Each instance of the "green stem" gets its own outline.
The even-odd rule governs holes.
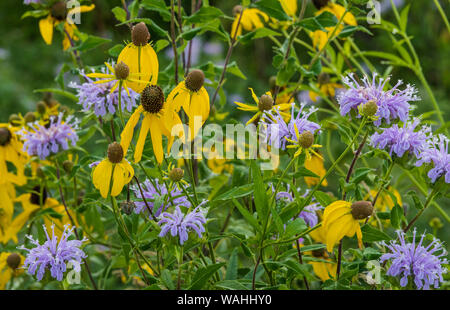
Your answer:
[[[404,230],[404,233],[406,233],[413,225],[421,215],[427,208],[434,198],[439,191],[439,186],[436,186],[428,197],[423,208],[417,214],[411,221],[408,225]]]
[[[450,25],[448,20],[438,0],[434,0],[434,2],[437,8],[441,15],[442,19],[443,19],[445,24],[447,28],[447,31],[450,32]]]

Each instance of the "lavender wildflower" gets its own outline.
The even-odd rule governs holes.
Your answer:
[[[39,4],[41,0],[24,0],[24,4],[27,5],[31,4],[32,3]]]
[[[170,196],[172,199],[167,199],[167,203],[165,203],[168,191],[164,183],[160,184],[158,179],[155,180],[153,185],[147,178],[141,186],[142,191],[145,198],[155,217],[159,217],[161,213],[165,211],[169,206],[175,205],[187,207],[190,207],[191,205],[187,197],[175,186],[173,188],[170,192]],[[136,208],[135,209],[135,213],[139,214],[144,210],[146,210],[146,206],[145,202],[141,201],[135,201]],[[139,188],[137,185],[132,187],[133,192],[134,191],[136,198],[143,199]]]
[[[383,244],[392,252],[381,256],[380,261],[382,263],[387,260],[391,260],[391,265],[386,274],[394,277],[401,276],[400,284],[403,288],[408,284],[410,276],[414,279],[414,283],[418,289],[429,289],[431,285],[438,289],[439,283],[443,281],[442,275],[448,271],[442,265],[448,263],[447,259],[440,257],[445,257],[447,253],[439,239],[435,239],[426,247],[422,244],[425,234],[423,234],[418,245],[415,244],[416,234],[415,229],[412,243],[406,243],[405,238],[405,234],[401,231],[397,231],[399,242],[391,240],[390,245]]]
[[[72,115],[67,117],[66,121],[63,121],[63,115],[61,112],[58,117],[50,119],[50,124],[45,127],[36,122],[28,125],[32,128],[28,130],[24,128],[20,131],[18,133],[24,141],[23,149],[31,156],[38,156],[42,160],[46,159],[49,155],[58,153],[61,149],[66,151],[69,147],[69,140],[72,146],[74,146],[78,140],[78,136],[76,132],[78,122]],[[75,120],[71,123],[72,119]]]
[[[72,240],[68,241],[68,239],[72,234],[75,227],[69,228],[69,225],[65,225],[61,238],[58,244],[58,238],[54,232],[54,225],[51,226],[52,232],[52,237],[49,236],[45,226],[43,224],[47,239],[41,246],[38,241],[33,239],[33,237],[28,235],[27,237],[36,247],[32,249],[28,249],[23,246],[18,248],[29,252],[24,262],[24,268],[28,268],[28,274],[33,275],[37,272],[36,277],[40,281],[43,277],[47,268],[49,268],[52,277],[62,282],[63,275],[66,270],[68,262],[72,264],[76,272],[80,272],[81,270],[82,259],[87,257],[85,253],[80,248],[83,242],[87,241],[87,239],[79,240]]]
[[[287,141],[286,138],[296,141],[297,139],[295,130],[295,126],[297,127],[299,134],[303,133],[305,131],[309,131],[313,134],[321,128],[317,123],[308,120],[309,116],[313,113],[317,111],[317,109],[313,107],[304,112],[305,104],[301,104],[299,112],[295,116],[294,111],[295,104],[292,104],[291,115],[289,122],[287,124],[278,110],[270,113],[266,112],[262,121],[263,125],[261,132],[265,137],[268,144],[280,149],[285,150]]]
[[[418,159],[419,159],[415,166],[422,166],[424,163],[429,164],[433,163],[433,168],[428,172],[428,176],[433,183],[442,176],[445,176],[445,182],[450,184],[450,155],[448,151],[449,138],[441,134],[437,137],[432,137],[428,142],[428,144],[423,151],[419,154]]]
[[[162,228],[159,237],[164,237],[169,231],[174,238],[178,234],[180,245],[182,245],[188,238],[188,232],[192,230],[196,232],[201,239],[202,234],[205,230],[203,225],[207,222],[202,210],[197,207],[191,212],[185,215],[182,212],[178,206],[177,206],[174,213],[172,214],[165,212],[161,215],[162,219],[158,223]]]
[[[103,116],[107,113],[114,114],[118,106],[119,100],[119,92],[117,87],[112,93],[111,90],[112,88],[117,81],[112,81],[112,82],[96,84],[97,81],[102,80],[97,78],[93,79],[87,77],[85,73],[81,71],[81,75],[85,78],[86,82],[80,85],[73,82],[69,83],[69,87],[77,89],[77,95],[79,99],[78,104],[82,105],[84,111],[93,110],[96,116]],[[126,109],[129,113],[136,105],[136,100],[139,94],[130,89],[129,88],[129,94],[122,89],[121,96],[122,112]],[[110,70],[105,65],[100,72],[107,74],[111,74]],[[111,62],[111,66],[114,67],[114,62]]]
[[[377,85],[376,82],[377,73],[373,73],[372,83],[370,83],[367,76],[363,76],[363,85],[360,85],[355,79],[353,74],[349,74],[347,77],[343,77],[343,82],[350,88],[341,92],[337,97],[340,107],[341,116],[348,115],[352,109],[357,110],[359,106],[364,104],[370,101],[374,101],[377,105],[378,109],[375,116],[379,118],[373,122],[377,127],[381,125],[382,119],[389,125],[393,120],[398,119],[404,122],[408,119],[410,107],[409,101],[416,101],[420,99],[416,94],[417,90],[412,86],[408,84],[404,90],[399,90],[398,87],[403,83],[400,79],[395,86],[387,91],[383,90],[390,77],[384,79],[380,77]],[[358,113],[358,118],[361,117]]]
[[[407,152],[411,153],[418,157],[420,152],[425,148],[430,131],[431,133],[431,128],[427,126],[423,126],[419,131],[415,131],[415,128],[420,124],[420,120],[416,118],[413,122],[405,123],[402,128],[395,124],[389,128],[384,129],[382,133],[374,133],[371,138],[373,146],[382,149],[388,148],[391,157],[394,152],[398,157],[402,157]]]

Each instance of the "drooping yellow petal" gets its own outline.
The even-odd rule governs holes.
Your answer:
[[[93,173],[93,183],[96,188],[100,190],[100,193],[103,198],[107,198],[109,190],[112,171],[113,166],[111,162],[107,159],[102,160],[100,164],[95,167]]]
[[[324,167],[323,161],[320,157],[313,155],[310,160],[306,160],[304,166],[305,164],[305,168],[313,172],[321,178],[326,174],[326,171]],[[306,184],[310,187],[317,185],[320,179],[315,177],[305,177],[304,179]],[[320,184],[325,187],[328,186],[328,183],[326,179]]]
[[[88,6],[86,5],[82,5],[74,8],[68,11],[68,15],[72,15],[74,14],[87,12],[91,11],[95,9],[95,5],[93,4]]]
[[[147,113],[144,118],[142,122],[142,124],[136,147],[134,154],[134,159],[135,163],[137,163],[141,160],[146,138],[149,130],[150,128],[150,123],[152,122],[152,118],[150,113]]]
[[[280,3],[285,13],[291,17],[295,17],[296,16],[297,8],[297,0],[280,0]]]
[[[353,227],[353,221],[354,221],[353,217],[349,214],[341,217],[331,223],[330,224],[327,229],[327,250],[328,252],[332,252],[334,245],[342,239],[347,233],[347,231]]]
[[[155,116],[154,115],[151,119],[150,124],[150,128],[152,143],[154,153],[158,163],[161,164],[163,160],[164,154],[162,143],[162,136],[160,119]]]
[[[249,88],[251,92],[252,97],[256,104],[260,103],[259,102],[259,99],[254,92],[255,91],[251,88]]]
[[[40,20],[39,23],[39,27],[41,35],[47,45],[50,45],[52,42],[53,33],[54,21],[55,21],[53,17],[52,17],[50,13],[46,18]]]
[[[119,164],[116,164],[114,170],[112,179],[111,196],[115,197],[115,196],[119,195],[122,190],[124,185],[125,185],[125,179],[127,171],[122,167],[119,162]]]
[[[133,137],[134,129],[139,121],[140,115],[143,111],[143,107],[140,105],[131,116],[128,121],[123,130],[121,134],[121,141],[120,143],[122,147],[124,152],[124,156],[126,156],[127,151]]]

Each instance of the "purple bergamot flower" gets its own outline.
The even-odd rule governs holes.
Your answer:
[[[261,133],[265,138],[266,144],[285,150],[287,141],[286,138],[295,141],[297,141],[295,126],[297,127],[299,134],[301,134],[305,131],[309,131],[314,134],[316,131],[320,130],[321,126],[314,122],[308,120],[311,114],[317,111],[318,108],[312,107],[307,111],[304,109],[306,104],[301,104],[300,108],[296,116],[295,113],[295,104],[292,104],[291,115],[289,122],[285,123],[284,116],[278,110],[269,112],[265,112],[264,117],[262,120],[263,127],[261,129]]]
[[[146,179],[141,186],[142,191],[145,198],[155,217],[159,217],[161,213],[165,211],[169,207],[173,205],[183,206],[186,207],[190,207],[191,205],[187,197],[175,186],[171,189],[168,197],[168,191],[164,183],[160,184],[158,179],[155,179],[153,183]],[[147,209],[146,205],[144,201],[135,201],[135,213],[139,214]],[[137,185],[131,187],[135,194],[136,198],[142,199],[141,191]]]
[[[355,79],[352,72],[347,76],[342,78],[344,83],[350,88],[341,92],[337,97],[340,108],[341,115],[348,115],[352,109],[358,111],[358,107],[370,101],[374,101],[377,105],[378,109],[374,117],[379,117],[374,122],[375,126],[380,126],[383,120],[388,124],[397,119],[401,121],[406,122],[409,116],[410,106],[409,102],[420,100],[416,94],[417,90],[412,86],[408,84],[404,90],[397,89],[403,83],[400,79],[396,85],[387,91],[383,90],[390,78],[378,78],[378,84],[376,81],[377,73],[373,74],[372,82],[370,84],[368,77],[364,76],[362,81],[364,85],[360,85]],[[357,114],[358,119],[361,116]]]
[[[387,148],[391,157],[394,152],[398,157],[402,157],[407,152],[414,154],[417,158],[420,152],[426,147],[428,136],[432,129],[428,126],[424,126],[417,131],[415,131],[416,127],[420,124],[420,120],[416,118],[411,122],[404,123],[403,127],[400,127],[396,124],[389,128],[384,129],[381,133],[374,133],[371,138],[372,144],[373,146],[383,150]]]
[[[59,281],[62,281],[64,272],[66,271],[67,263],[72,263],[75,272],[80,272],[81,270],[82,259],[88,257],[80,248],[83,242],[88,240],[85,238],[81,240],[67,240],[72,234],[75,227],[69,228],[69,225],[65,225],[61,238],[58,243],[58,238],[54,232],[54,225],[51,226],[52,232],[52,237],[50,237],[44,224],[43,226],[47,239],[42,245],[30,235],[25,236],[37,247],[31,249],[27,249],[23,245],[18,248],[29,252],[24,262],[23,268],[28,268],[28,273],[33,276],[37,270],[36,278],[40,281],[43,277],[47,268],[50,270],[51,276]]]
[[[82,105],[84,111],[88,111],[92,110],[96,116],[103,116],[107,113],[114,114],[118,108],[119,100],[119,92],[117,87],[112,93],[111,90],[116,81],[105,83],[96,84],[97,81],[102,80],[97,78],[93,79],[87,77],[85,73],[81,71],[81,75],[85,78],[86,82],[80,85],[73,82],[69,83],[69,87],[77,89],[78,104]],[[130,89],[129,90],[129,96],[125,89],[122,89],[121,94],[121,100],[122,112],[126,109],[129,113],[136,105],[136,100],[139,94]],[[107,74],[112,74],[106,66],[101,68],[101,72]],[[114,67],[114,62],[111,62],[111,66]]]
[[[418,159],[419,159],[415,166],[421,166],[425,163],[426,164],[430,164],[434,167],[428,172],[428,176],[434,184],[439,177],[444,176],[445,178],[445,182],[450,184],[450,154],[448,153],[448,149],[449,139],[441,133],[438,137],[434,136],[428,140],[428,143],[425,149],[419,154]]]
[[[397,231],[399,242],[396,240],[390,242],[390,245],[382,244],[388,247],[391,253],[387,253],[381,256],[380,261],[382,263],[389,260],[391,264],[386,274],[395,277],[401,277],[400,285],[405,288],[411,278],[418,289],[428,289],[432,286],[437,289],[443,280],[442,275],[446,273],[447,269],[442,265],[449,263],[445,257],[447,253],[442,244],[438,239],[434,239],[426,248],[423,244],[425,234],[422,234],[419,244],[415,245],[416,235],[416,230],[414,230],[412,243],[406,243],[404,231]]]
[[[185,215],[182,212],[178,205],[173,214],[165,212],[161,215],[161,220],[157,223],[162,227],[159,237],[164,237],[169,231],[174,238],[178,234],[180,243],[182,246],[184,242],[188,240],[188,233],[193,230],[197,233],[199,238],[201,238],[203,232],[205,232],[204,224],[206,223],[206,219],[202,210],[197,207],[191,212]]]
[[[76,133],[76,129],[78,129],[78,121],[71,115],[63,122],[63,115],[61,112],[58,117],[50,118],[50,123],[45,127],[37,122],[29,125],[30,129],[28,130],[24,128],[20,131],[18,133],[24,141],[23,149],[31,156],[38,156],[42,160],[46,159],[51,154],[55,154],[62,150],[67,150],[69,147],[69,141],[73,147],[78,140],[78,136]]]

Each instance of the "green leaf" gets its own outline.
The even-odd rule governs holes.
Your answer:
[[[307,177],[314,177],[319,178],[319,176],[313,172],[309,170],[304,167],[301,167],[297,168],[294,174],[293,173],[294,178]]]
[[[259,224],[257,220],[257,219],[254,218],[246,208],[235,199],[233,197],[233,200],[232,200],[234,204],[237,208],[241,214],[247,221],[250,224],[257,230],[259,229]]]
[[[370,35],[373,35],[373,33],[371,32],[366,28],[362,26],[356,26],[346,25],[339,34],[338,36],[339,38],[343,38],[347,37],[351,35],[356,31],[362,31]]]
[[[408,192],[407,195],[410,196],[414,203],[414,207],[419,210],[423,209],[424,208],[423,204],[420,200],[416,192],[412,190]]]
[[[235,198],[239,198],[244,197],[250,195],[253,191],[253,184],[246,184],[241,186],[232,189],[220,195],[213,200],[218,201],[216,200],[222,201],[229,200]]]
[[[321,191],[316,191],[314,194],[314,196],[321,206],[325,208],[333,202],[336,201],[330,195]]]
[[[246,44],[256,39],[265,37],[270,36],[278,36],[281,34],[268,28],[262,27],[263,28],[259,28],[240,37],[239,41],[243,44]]]
[[[240,282],[236,280],[224,280],[226,281],[222,281],[215,283],[215,286],[222,289],[231,290],[248,290],[248,288]]]
[[[279,1],[277,0],[261,0],[257,2],[250,5],[250,7],[257,8],[269,15],[269,16],[274,18],[280,21],[287,21],[292,19],[284,12],[284,11]]]
[[[315,17],[306,18],[295,24],[311,31],[321,30],[324,31],[328,31],[324,28],[327,27],[334,27],[338,22],[338,20],[335,15],[327,11],[326,11]]]
[[[154,45],[155,52],[159,52],[160,51],[166,47],[171,43],[167,40],[161,39],[163,40],[158,40]]]
[[[227,67],[227,72],[228,72],[244,80],[248,79],[247,78],[242,72],[235,61],[232,61]]]
[[[123,8],[119,7],[114,7],[112,10],[112,12],[117,20],[120,22],[122,22],[126,21],[127,15],[126,11]]]
[[[369,224],[366,224],[361,228],[363,236],[363,241],[366,242],[373,242],[387,240],[391,240],[390,236],[383,232],[375,228]]]
[[[238,263],[237,248],[234,248],[229,259],[229,261],[227,267],[225,279],[228,280],[236,280],[238,275]]]
[[[290,237],[301,233],[307,229],[307,226],[305,222],[302,218],[298,218],[288,224],[286,228],[285,238],[289,238]]]
[[[186,18],[186,22],[191,23],[189,24],[198,23],[204,23],[216,19],[225,15],[221,10],[215,7],[210,6],[208,7],[203,6],[203,7],[194,14]]]
[[[172,280],[172,277],[170,271],[166,269],[163,269],[161,273],[161,280],[166,287],[171,290],[174,290],[175,288],[175,286]]]
[[[32,10],[24,13],[21,17],[21,19],[23,19],[27,17],[31,17],[38,18],[45,16],[49,14],[49,10]]]
[[[192,280],[191,287],[190,285],[189,290],[198,290],[203,288],[206,284],[210,277],[223,266],[226,264],[224,263],[217,263],[205,267],[199,268],[195,274]]]
[[[268,217],[268,210],[269,212],[268,200],[266,192],[266,188],[262,178],[260,170],[257,165],[255,160],[250,160],[250,165],[253,181],[254,179],[254,201],[258,216],[258,218],[263,219],[263,226],[265,221]]]
[[[53,88],[46,88],[44,89],[37,89],[32,92],[36,93],[45,92],[50,92],[61,95],[74,101],[74,102],[78,102],[78,100],[77,96],[70,92],[64,90]]]
[[[404,32],[405,32],[407,27],[408,15],[410,7],[410,4],[409,4],[405,6],[401,12],[400,17],[400,21],[399,26],[400,24],[400,29]]]
[[[151,11],[155,11],[159,13],[163,18],[163,19],[167,21],[171,19],[171,13],[167,6],[166,5],[164,0],[143,0],[141,4],[141,7],[147,10]]]
[[[399,228],[402,221],[404,217],[403,210],[399,205],[395,205],[392,209],[390,213],[390,218],[391,224],[393,227],[394,228]]]
[[[84,52],[99,47],[99,46],[108,42],[111,42],[111,39],[108,39],[95,36],[89,35],[87,39],[82,42],[81,44],[70,49],[71,50],[76,50],[82,52]]]
[[[125,46],[122,44],[118,44],[108,50],[109,55],[113,57],[115,57],[117,58]]]

